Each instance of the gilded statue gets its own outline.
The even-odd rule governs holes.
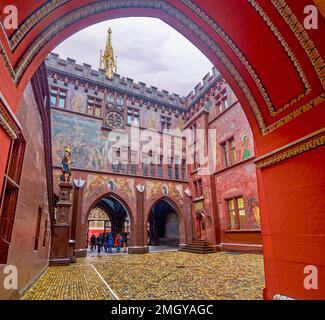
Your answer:
[[[64,151],[65,153],[63,158],[61,162],[62,173],[60,177],[60,181],[63,182],[69,183],[71,179],[71,170],[70,166],[73,162],[71,160],[71,146],[69,145],[65,147]]]

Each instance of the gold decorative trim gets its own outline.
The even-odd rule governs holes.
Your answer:
[[[286,147],[281,148],[279,151],[256,160],[255,163],[257,168],[260,169],[273,165],[280,162],[298,155],[303,153],[325,145],[325,128],[322,129],[295,142]]]
[[[294,119],[298,117],[304,113],[315,107],[321,103],[325,101],[325,92],[321,94],[321,95],[305,104],[301,106],[282,118],[269,126],[266,128],[266,132],[270,132],[280,127]]]
[[[312,88],[303,69],[300,64],[298,60],[292,51],[292,50],[282,35],[258,2],[255,0],[248,0],[255,10],[256,10],[266,23],[279,42],[290,59],[293,63],[303,83],[304,83],[305,91],[304,93],[293,99],[287,104],[282,107],[275,112],[271,112],[271,116],[275,116],[308,95],[312,92]]]
[[[4,63],[9,74],[14,82],[15,82],[16,74],[13,68],[5,51],[0,41],[0,56],[1,56]]]
[[[323,60],[319,52],[303,26],[295,15],[290,7],[286,4],[285,0],[271,0],[272,3],[278,11],[284,20],[288,25],[300,43],[310,60],[317,74],[324,89],[325,89],[325,65]]]
[[[21,24],[17,30],[12,36],[9,41],[10,46],[12,51],[13,51],[25,36],[39,21],[59,7],[71,1],[72,0],[53,0],[49,2],[48,2],[43,5],[35,12],[30,16]]]
[[[248,0],[255,10],[257,10],[275,35],[278,41],[284,49],[285,52],[294,65],[301,80],[305,88],[305,91],[297,97],[293,99],[288,103],[277,110],[270,99],[266,90],[258,76],[253,68],[249,63],[244,55],[232,40],[220,26],[212,19],[198,6],[190,0],[181,0],[181,2],[199,16],[204,22],[208,24],[233,52],[250,75],[259,91],[269,111],[270,115],[274,117],[306,96],[311,93],[311,86],[307,78],[305,73],[291,49],[286,42],[271,20],[256,1],[252,0]]]
[[[1,93],[0,94],[0,125],[7,133],[11,139],[15,140],[20,132],[15,123],[8,114],[5,106],[6,104],[5,99],[4,101]]]

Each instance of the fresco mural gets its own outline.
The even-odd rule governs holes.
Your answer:
[[[251,225],[258,229],[260,228],[260,211],[259,204],[257,200],[253,198],[248,201],[249,213],[249,217],[250,221],[249,221]]]
[[[51,111],[52,130],[53,165],[59,166],[63,155],[64,146],[70,144],[73,151],[73,168],[98,171],[107,171],[109,165],[108,156],[108,151],[111,145],[115,142],[115,138],[109,132],[101,130],[101,121],[76,115],[72,117],[69,114],[54,110]]]
[[[174,127],[177,129],[183,129],[185,125],[185,122],[183,118],[179,116],[180,117],[175,118],[174,121]]]
[[[240,158],[241,160],[245,160],[252,156],[252,151],[251,147],[250,140],[246,131],[241,131],[239,137],[239,150]]]
[[[78,95],[75,95],[71,100],[71,110],[75,112],[82,113],[86,112],[85,111],[85,103],[83,103],[82,97]]]
[[[134,183],[135,185],[134,179],[130,178],[120,177],[116,177],[101,175],[88,175],[87,182],[84,194],[84,200],[90,198],[94,195],[105,194],[103,193],[116,190],[117,192],[120,191],[125,193],[131,198],[135,197]],[[112,190],[112,185],[114,186]]]
[[[183,207],[184,203],[184,189],[182,184],[166,183],[158,181],[147,181],[146,184],[146,200],[153,200],[165,195],[177,200],[178,204],[182,205]],[[167,194],[165,190],[169,190],[167,192]]]
[[[152,114],[148,113],[147,118],[144,113],[142,124],[145,128],[154,129],[160,130],[158,118],[157,117],[153,117]]]
[[[106,192],[109,192],[109,190],[105,182],[105,176],[99,175],[88,175],[85,189],[84,194],[84,200],[85,200],[92,197],[93,195],[98,194],[102,194]]]

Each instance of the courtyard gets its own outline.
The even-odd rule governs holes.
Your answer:
[[[85,258],[78,259],[76,263],[69,266],[49,267],[24,295],[22,299],[27,300],[110,300],[114,299],[129,300],[148,300],[152,299],[173,300],[197,299],[216,300],[259,300],[263,298],[264,279],[263,256],[255,254],[242,254],[225,252],[203,255],[181,252],[156,252],[143,255],[116,254],[99,256],[93,254]]]

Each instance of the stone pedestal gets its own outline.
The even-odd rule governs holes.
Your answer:
[[[50,260],[50,265],[66,265],[70,263],[73,255],[71,257],[70,232],[70,210],[72,205],[71,200],[71,192],[74,186],[70,183],[64,182],[66,183],[61,182],[59,185],[59,200],[57,204],[57,210],[56,219],[54,227],[54,231],[52,237]]]

